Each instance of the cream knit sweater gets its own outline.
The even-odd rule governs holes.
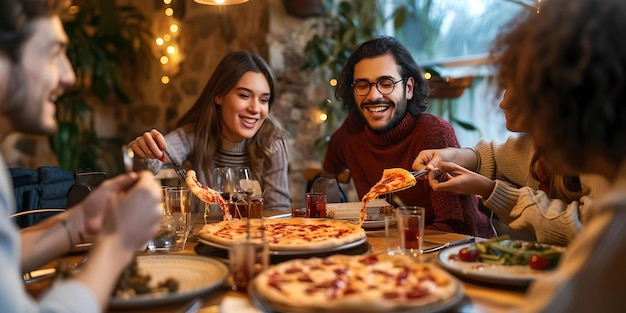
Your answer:
[[[492,141],[480,140],[474,148],[480,157],[478,168],[474,170],[482,175],[496,180],[495,188],[489,198],[483,200],[483,204],[494,212],[499,219],[515,230],[522,231],[535,237],[537,241],[552,244],[566,245],[581,231],[593,199],[599,198],[606,193],[610,185],[603,177],[596,175],[580,175],[580,180],[583,188],[588,188],[590,193],[577,201],[569,203],[549,198],[543,191],[537,190],[539,183],[530,173],[530,165],[535,149],[530,137],[525,135],[509,137],[504,143],[499,144]]]

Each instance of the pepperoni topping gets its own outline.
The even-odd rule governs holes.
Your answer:
[[[368,265],[378,263],[378,257],[375,255],[368,255],[367,257],[359,261],[361,262],[359,263],[368,264]]]
[[[392,291],[394,292],[386,292],[382,294],[383,298],[388,299],[396,299],[400,298],[400,293],[398,292]]]
[[[298,277],[298,279],[297,280],[301,282],[313,282],[312,278],[309,275],[305,274],[302,276]]]
[[[414,288],[406,293],[407,300],[408,299],[416,299],[421,298],[430,294],[428,291],[420,288]]]
[[[298,268],[294,268],[296,267],[288,269],[284,273],[291,274],[302,272],[302,269]]]
[[[281,291],[282,291],[281,286],[278,281],[274,280],[269,280],[268,283],[269,286],[276,289],[276,290]]]

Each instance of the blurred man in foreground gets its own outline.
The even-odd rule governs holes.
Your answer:
[[[0,282],[0,302],[5,312],[99,312],[104,311],[120,274],[132,260],[136,251],[156,233],[161,216],[159,187],[151,173],[134,173],[119,176],[104,182],[81,203],[60,214],[51,217],[39,224],[19,231],[10,216],[16,209],[11,180],[2,157],[0,157],[0,267],[2,271]],[[68,39],[58,14],[64,8],[62,0],[1,0],[0,5],[0,141],[15,132],[34,134],[52,134],[57,128],[55,100],[62,94],[63,89],[75,83],[75,75],[66,55]],[[40,267],[49,261],[66,253],[85,238],[94,238],[94,244],[88,256],[88,260],[78,273],[71,278],[54,284],[43,296],[35,300],[25,291],[22,274]]]

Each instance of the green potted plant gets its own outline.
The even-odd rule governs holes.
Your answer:
[[[68,13],[63,17],[64,27],[70,39],[67,53],[76,73],[76,84],[57,101],[57,117],[60,125],[57,133],[50,137],[51,148],[56,153],[60,167],[72,171],[78,168],[101,168],[98,149],[105,144],[121,147],[123,139],[119,138],[100,138],[95,130],[95,117],[98,113],[98,109],[105,105],[122,107],[130,105],[130,92],[133,88],[133,83],[139,75],[149,76],[149,63],[154,61],[149,44],[150,37],[149,20],[133,6],[118,6],[116,1],[100,0],[74,0]],[[129,121],[117,121],[122,124]]]

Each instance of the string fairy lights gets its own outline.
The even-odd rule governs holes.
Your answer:
[[[180,27],[179,23],[174,16],[174,9],[172,6],[173,0],[163,0],[165,7],[163,11],[164,17],[155,19],[154,34],[161,34],[155,38],[155,47],[157,55],[163,71],[163,74],[160,80],[162,84],[166,85],[171,82],[171,76],[177,73],[179,65],[182,59],[182,55],[178,46],[177,38],[180,32]]]

